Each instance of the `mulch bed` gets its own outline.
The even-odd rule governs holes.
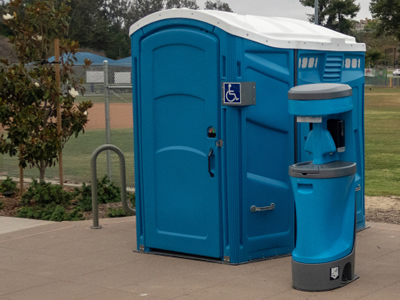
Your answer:
[[[18,210],[22,207],[20,204],[20,198],[19,194],[15,194],[10,197],[6,197],[0,193],[0,203],[2,203],[2,206],[0,210],[0,216],[9,217],[15,217]],[[107,218],[107,214],[109,213],[109,208],[122,208],[121,201],[116,203],[112,203],[100,204],[98,205],[99,211],[99,218]],[[92,211],[88,212],[82,212],[83,216],[84,216],[85,220],[92,220]],[[72,187],[65,187],[64,190],[70,192],[74,190]],[[72,204],[77,201],[72,200]]]
[[[400,224],[400,210],[394,210],[374,209],[366,209],[365,213],[366,215],[366,221],[369,222],[385,223],[394,224]]]

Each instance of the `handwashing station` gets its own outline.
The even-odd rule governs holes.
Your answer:
[[[351,184],[356,204],[356,228],[365,228],[364,199],[364,75],[365,45],[357,43],[353,38],[307,22],[289,19],[239,15],[234,13],[205,10],[172,9],[155,13],[140,20],[131,27],[135,168],[138,251],[196,256],[234,264],[291,253],[295,246],[296,233],[294,192],[288,170],[290,165],[313,160],[313,153],[306,147],[308,136],[313,126],[312,122],[297,122],[298,112],[289,113],[288,91],[295,86],[322,83],[347,84],[351,90],[346,117],[352,122],[345,125],[345,148],[340,149],[340,160],[356,163]],[[331,128],[341,128],[340,120]]]

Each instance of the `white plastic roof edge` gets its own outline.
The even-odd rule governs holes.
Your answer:
[[[130,28],[130,35],[149,24],[166,19],[182,18],[202,21],[217,27],[233,35],[257,42],[266,45],[277,48],[334,51],[366,51],[366,47],[364,43],[357,43],[354,37],[348,36],[326,28],[300,20],[278,17],[266,17],[246,15],[210,10],[170,9],[151,14],[134,23]]]

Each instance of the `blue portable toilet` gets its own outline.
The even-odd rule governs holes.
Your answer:
[[[365,45],[356,43],[354,38],[299,20],[250,16],[207,10],[172,9],[155,13],[140,20],[131,27],[135,158],[135,170],[138,250],[148,252],[163,252],[201,256],[234,264],[291,253],[295,244],[295,212],[293,194],[287,167],[298,162],[313,160],[303,149],[310,128],[303,123],[298,124],[288,110],[288,92],[293,86],[314,83],[347,83],[353,90],[353,131],[356,148],[354,160],[357,164],[356,183],[357,227],[365,227],[364,208],[364,130],[363,119],[364,59]]]

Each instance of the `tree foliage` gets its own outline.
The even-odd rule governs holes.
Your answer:
[[[70,16],[71,17],[69,35],[71,39],[79,41],[81,46],[91,48],[98,50],[104,51],[107,57],[114,59],[129,56],[130,52],[128,32],[125,27],[125,21],[132,4],[128,1],[118,0],[70,0],[71,9]]]
[[[379,25],[379,20],[377,19],[371,19],[373,20],[368,20],[367,24],[364,27],[364,31],[369,32],[371,32],[376,33]]]
[[[366,66],[369,66],[369,62],[374,66],[379,65],[383,65],[387,66],[391,65],[395,65],[397,60],[397,51],[395,51],[399,49],[399,41],[395,36],[388,33],[384,34],[380,31],[379,25],[380,23],[378,19],[374,19],[372,20],[368,20],[365,26],[363,31],[354,32],[354,35],[358,43],[359,42],[367,44],[366,59]]]
[[[112,59],[116,59],[126,57],[130,55],[130,42],[128,34],[130,26],[137,21],[146,16],[155,12],[167,9],[178,8],[200,9],[196,0],[68,0],[68,4],[71,8],[69,12],[70,21],[69,28],[69,37],[73,40],[79,41],[81,47],[94,49],[100,52],[104,52],[106,56]],[[209,0],[204,3],[205,9],[232,12],[228,4],[219,0]],[[4,26],[0,23],[0,34],[8,36],[10,33],[6,31],[8,27]],[[5,0],[0,0],[0,13],[5,6]],[[37,0],[22,0],[23,5],[27,5]],[[53,0],[58,7],[66,0]]]
[[[131,25],[139,20],[144,17],[155,12],[160,11],[164,9],[164,1],[162,0],[134,0],[132,3],[131,9],[128,11],[125,22],[126,28],[128,30],[130,25]]]
[[[400,39],[400,0],[371,0],[370,5],[370,10],[373,18],[377,19],[379,21],[376,27],[378,35],[382,34],[386,34],[393,35]]]
[[[1,17],[2,16],[5,14],[6,2],[5,0],[0,0],[0,30],[0,35],[6,36],[7,37],[12,34],[12,33],[8,26],[4,24],[4,21]]]
[[[383,57],[384,59],[384,54],[378,49],[374,48],[370,48],[365,54],[365,58],[366,64],[372,63],[372,66],[375,66],[377,61],[382,59]]]
[[[337,31],[342,33],[349,34],[351,33],[352,25],[351,19],[355,17],[360,10],[360,4],[356,5],[354,0],[319,0],[318,5],[319,5],[318,20],[318,24],[323,26]],[[303,6],[312,7],[314,8],[314,0],[299,0]],[[314,23],[315,18],[313,14],[309,14],[309,20]]]
[[[216,0],[215,2],[210,1],[206,1],[205,4],[205,9],[210,10],[216,10],[229,12],[233,12],[231,8],[230,8],[228,3],[222,2],[220,0]]]
[[[78,51],[79,43],[65,38],[68,32],[69,16],[69,8],[62,3],[56,8],[54,0],[44,1],[34,1],[30,4],[26,4],[21,0],[11,0],[6,7],[5,24],[11,29],[12,33],[10,40],[14,47],[18,56],[19,64],[11,64],[6,60],[0,60],[0,122],[5,131],[0,138],[0,153],[19,156],[19,165],[25,168],[27,165],[39,168],[41,181],[44,179],[45,169],[56,164],[60,150],[73,134],[76,138],[83,130],[88,120],[87,111],[92,105],[91,101],[78,104],[74,102],[76,95],[84,92],[79,79],[74,74],[74,54]],[[60,78],[62,89],[61,91],[56,82],[56,76],[54,64],[48,63],[47,58],[54,54],[54,39],[60,39]],[[61,102],[62,118],[62,130],[59,136],[57,129],[57,103]],[[86,61],[85,65],[90,65],[90,61]]]
[[[179,8],[188,8],[197,10],[199,7],[196,2],[196,0],[167,0],[165,6],[166,9]]]

